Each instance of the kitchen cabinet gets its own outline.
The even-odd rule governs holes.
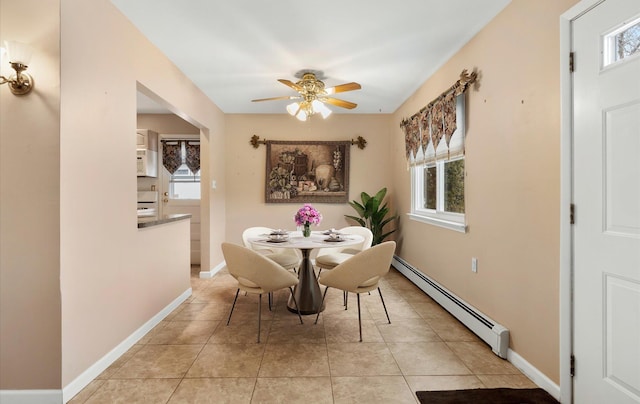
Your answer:
[[[143,149],[147,150],[158,151],[158,133],[152,130],[146,129],[137,129],[136,132],[137,145],[137,149]]]
[[[137,177],[157,177],[158,167],[158,133],[148,129],[137,129],[136,132],[137,154]]]

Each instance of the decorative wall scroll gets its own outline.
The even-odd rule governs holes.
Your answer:
[[[349,161],[350,141],[263,141],[267,148],[266,164],[265,199],[267,203],[303,203],[307,202],[330,203],[348,203],[349,175]]]
[[[400,126],[405,134],[406,150],[406,154],[407,160],[415,159],[420,145],[424,154],[430,142],[436,151],[443,136],[448,148],[452,137],[457,128],[456,109],[456,97],[466,91],[470,85],[476,81],[477,77],[477,72],[468,73],[466,69],[461,72],[459,80],[433,100],[426,106],[409,118],[406,118],[401,121]]]

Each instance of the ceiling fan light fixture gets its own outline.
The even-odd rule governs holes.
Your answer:
[[[343,92],[357,90],[361,88],[360,84],[354,82],[346,83],[335,86],[326,89],[324,82],[320,80],[316,77],[316,72],[310,71],[301,71],[295,75],[301,79],[295,83],[285,79],[278,79],[279,82],[298,92],[299,96],[285,96],[255,99],[251,102],[279,100],[286,99],[290,100],[297,99],[301,101],[291,103],[286,106],[287,112],[301,121],[305,121],[314,114],[319,113],[325,120],[333,112],[326,104],[348,109],[356,108],[357,104],[347,101],[330,97],[327,95]],[[318,72],[320,76],[322,72]]]
[[[308,116],[306,111],[302,108],[300,108],[298,112],[295,116],[298,120],[302,121],[306,121]]]
[[[300,106],[298,102],[294,102],[292,103],[287,105],[286,108],[287,112],[291,115],[295,117],[300,109]]]
[[[319,113],[322,115],[323,119],[326,119],[332,112],[325,104],[318,100],[314,100],[312,103],[314,113]]]

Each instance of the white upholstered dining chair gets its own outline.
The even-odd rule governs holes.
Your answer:
[[[251,227],[244,230],[242,236],[244,246],[257,252],[280,264],[284,268],[296,272],[296,268],[298,268],[302,257],[299,254],[297,249],[289,249],[273,247],[273,248],[268,247],[256,246],[249,242],[249,238],[256,237],[265,236],[273,231],[271,228],[255,226],[257,227]]]
[[[341,263],[350,258],[354,255],[371,247],[373,239],[373,234],[369,228],[361,226],[348,226],[337,231],[341,234],[356,234],[361,235],[364,239],[362,243],[343,248],[337,247],[329,248],[320,250],[315,260],[315,264],[319,268],[318,275],[319,277],[323,270],[331,270]],[[347,294],[345,291],[343,302],[346,310],[347,304]]]
[[[379,287],[379,280],[389,271],[396,245],[394,241],[387,241],[372,247],[355,255],[336,266],[333,270],[322,273],[318,280],[319,284],[326,286],[322,299],[323,305],[328,289],[331,287],[347,292],[356,293],[357,297],[359,330],[360,334],[360,342],[362,342],[362,333],[360,299],[360,293],[368,292],[377,288],[389,323],[391,323],[386,306]],[[316,325],[320,314],[319,311],[315,321]]]
[[[270,294],[275,291],[285,288],[289,288],[296,308],[300,323],[303,324],[302,318],[293,291],[293,286],[298,285],[298,278],[292,273],[284,269],[278,264],[257,252],[242,246],[230,243],[222,243],[222,249],[228,271],[238,281],[238,286],[227,322],[228,327],[238,296],[240,289],[250,294],[256,294],[259,296],[258,303],[258,329],[257,342],[260,343],[261,313],[262,309],[261,305],[262,299],[262,294]]]
[[[337,231],[341,234],[356,234],[362,236],[364,239],[362,243],[345,247],[346,248],[335,247],[323,249],[319,251],[315,259],[316,266],[320,268],[318,275],[319,276],[323,269],[326,270],[330,270],[354,255],[371,247],[373,239],[373,234],[367,227],[357,226],[348,226]]]

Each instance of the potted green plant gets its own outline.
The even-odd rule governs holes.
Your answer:
[[[372,197],[365,192],[361,192],[361,203],[354,200],[348,203],[356,210],[359,216],[345,215],[346,218],[354,220],[362,226],[370,229],[373,235],[373,240],[372,245],[376,245],[382,243],[386,237],[396,231],[394,229],[385,233],[383,229],[385,225],[395,219],[397,215],[386,218],[389,211],[386,203],[382,203],[388,189],[383,188]]]

